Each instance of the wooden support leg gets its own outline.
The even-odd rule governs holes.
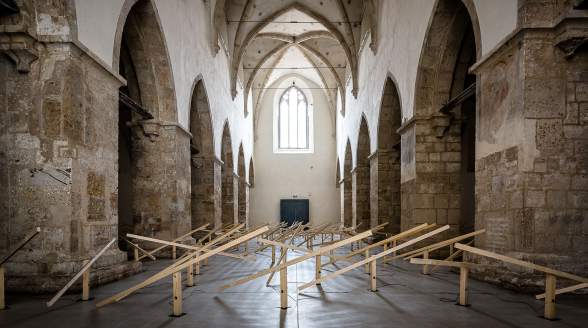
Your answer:
[[[315,273],[315,280],[316,280],[320,279],[321,275],[321,255],[318,255],[314,258],[316,258]],[[317,282],[317,285],[320,285],[320,282]]]
[[[0,266],[0,310],[4,310],[6,306],[5,303],[5,271],[4,267]]]
[[[370,265],[371,264],[367,263],[365,265],[365,272],[368,273],[370,272]],[[365,250],[365,257],[366,259],[370,257],[370,254],[369,249],[367,250]]]
[[[179,271],[173,274],[173,311],[172,316],[177,317],[182,315],[182,282],[181,271]]]
[[[544,315],[545,319],[554,320],[556,317],[555,298],[556,294],[556,277],[547,273],[545,283],[545,298]]]
[[[383,259],[383,264],[387,264],[388,262],[387,256],[384,256]],[[385,252],[388,248],[388,244],[386,243],[384,243],[383,248],[383,249]]]
[[[334,233],[331,233],[331,241],[334,241]]]
[[[90,269],[88,268],[89,269],[85,271],[82,276],[82,301],[88,301],[90,298]],[[90,261],[86,260],[83,262],[83,266],[84,266]]]
[[[191,265],[187,267],[187,286],[189,287],[193,287],[194,285],[193,271],[194,267],[195,266]]]
[[[393,248],[397,246],[397,242],[395,239],[392,244],[392,246]],[[392,253],[393,257],[397,256],[397,252],[395,251]]]
[[[203,265],[204,266],[208,266],[208,258],[206,258],[205,260],[204,258]]]
[[[195,275],[200,275],[200,262],[197,262],[195,265]]]
[[[176,246],[172,246],[172,259],[175,260],[176,260],[177,256],[177,251]]]
[[[248,249],[249,250],[248,246],[248,242],[247,241],[244,245],[244,253],[247,257],[248,253]]]
[[[372,260],[374,261],[370,262],[370,291],[375,292],[377,291],[377,285],[376,274],[377,270],[376,269],[376,265],[377,261],[376,260]]]
[[[335,250],[331,250],[329,254],[329,259],[331,263],[334,263],[335,262],[334,251]]]
[[[288,305],[288,300],[287,271],[287,267],[286,267],[281,270],[280,271],[280,305],[281,309],[287,309]],[[287,262],[287,249],[283,248],[282,249],[283,264]]]
[[[460,269],[460,280],[459,301],[459,305],[466,306],[468,305],[468,289],[469,291],[468,283],[469,269],[465,266],[461,266]]]
[[[272,252],[271,253],[271,265],[272,267],[275,263],[276,254],[276,250],[274,245],[272,245],[271,248]]]
[[[429,266],[426,264],[424,264],[422,270],[422,274],[427,275],[429,274]],[[428,251],[424,251],[423,255],[423,259],[429,259],[429,253]]]
[[[136,248],[134,248],[134,258],[135,262],[138,262],[139,260],[139,250]]]
[[[324,234],[321,234],[321,244],[325,243],[324,242]]]

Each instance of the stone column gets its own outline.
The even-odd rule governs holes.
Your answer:
[[[222,212],[223,206],[222,193],[222,189],[223,177],[222,166],[225,164],[216,157],[214,160],[214,179],[213,177],[214,183],[214,228],[222,227]]]
[[[190,191],[190,158],[189,147],[190,137],[189,133],[175,123],[153,120],[138,122],[133,131],[133,192],[133,215],[135,224],[134,229],[135,233],[165,240],[172,240],[190,231],[191,225],[190,204],[191,200]]]
[[[200,155],[194,155],[192,159],[191,175],[192,185],[191,191],[192,195],[191,203],[192,213],[192,228],[196,228],[210,222],[212,228],[214,226],[215,218],[215,188],[214,183],[215,163],[214,158],[210,158]]]
[[[519,24],[527,29],[521,30],[477,67],[476,72],[481,80],[481,98],[479,102],[480,137],[476,165],[476,229],[484,228],[488,231],[476,240],[475,246],[583,276],[588,272],[588,180],[588,82],[588,51],[576,46],[587,36],[588,20],[580,21],[557,16],[570,10],[557,10],[533,1],[522,1],[519,7]],[[502,264],[498,264],[475,274],[484,279],[503,282],[523,288],[533,288],[543,284],[544,276],[526,271],[516,271]],[[473,256],[467,256],[473,260],[486,261]]]
[[[234,223],[237,224],[244,223],[240,221],[240,202],[239,195],[241,191],[240,190],[241,186],[240,185],[240,178],[237,174],[233,173],[233,203]]]
[[[0,57],[0,143],[0,247],[4,252],[13,247],[37,227],[41,227],[41,232],[6,264],[8,290],[34,292],[50,292],[60,289],[82,266],[83,261],[89,259],[114,238],[118,238],[117,201],[117,181],[118,89],[122,84],[117,75],[95,61],[71,41],[69,35],[36,35],[36,14],[52,12],[52,24],[68,24],[72,8],[49,7],[44,9],[42,4],[30,11],[25,6],[20,14],[0,18],[2,29],[0,36],[4,41]],[[115,244],[102,256],[93,269],[92,282],[104,283],[139,271],[141,264],[127,261],[127,254],[120,251]],[[42,30],[62,31],[59,26]]]

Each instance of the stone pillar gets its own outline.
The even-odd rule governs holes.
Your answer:
[[[214,202],[214,228],[222,227],[222,219],[223,207],[222,192],[223,174],[222,170],[223,162],[216,158],[214,160],[214,168],[213,166],[214,176],[213,178],[214,182],[214,194],[213,198]]]
[[[233,212],[234,216],[233,220],[235,224],[245,223],[240,221],[241,217],[240,216],[240,193],[241,191],[240,178],[237,174],[233,173]]]
[[[342,216],[344,225],[349,228],[353,226],[353,202],[352,181],[353,179],[350,172],[347,172],[346,176],[343,179],[341,185],[342,201],[341,205],[342,211]]]
[[[352,179],[353,187],[352,185],[353,208],[353,225],[354,227],[363,222],[359,230],[362,231],[367,230],[371,228],[370,207],[370,189],[369,166],[357,166],[352,172]]]
[[[19,14],[0,18],[1,31],[16,31],[20,33],[0,32],[0,38],[14,42],[3,43],[0,58],[0,99],[2,109],[0,113],[0,250],[5,251],[15,246],[36,227],[41,227],[41,233],[6,264],[8,290],[34,292],[50,292],[60,289],[82,266],[83,261],[92,257],[111,240],[118,237],[117,202],[117,183],[118,89],[122,83],[115,74],[100,65],[69,40],[69,35],[36,35],[36,14],[52,12],[52,24],[67,24],[70,17],[69,8],[54,7],[48,8],[39,7],[30,11],[26,8]],[[92,282],[104,283],[139,271],[141,264],[127,261],[127,255],[114,245],[102,256],[93,269]],[[62,31],[62,27],[54,26],[45,30]]]
[[[527,29],[521,30],[477,67],[476,72],[481,80],[481,98],[479,102],[480,148],[477,153],[476,170],[476,229],[484,228],[488,231],[476,240],[475,246],[583,276],[588,274],[588,182],[586,176],[588,170],[588,51],[576,46],[587,36],[588,22],[551,16],[567,12],[529,1],[521,1],[518,22]],[[503,282],[522,288],[536,288],[543,285],[544,277],[534,272],[514,270],[499,263],[474,274],[484,279]],[[487,262],[482,258],[467,256],[473,260]]]
[[[372,155],[370,162],[371,194],[370,198],[371,202],[370,206],[372,222],[373,226],[388,222],[388,224],[384,229],[384,231],[396,233],[400,232],[400,157],[396,151],[382,150],[380,149]]]
[[[461,160],[459,123],[453,122],[449,127],[448,118],[441,116],[437,117],[433,116],[428,118],[415,117],[405,124],[399,132],[402,136],[402,170],[401,201],[402,213],[401,221],[402,231],[423,223],[435,223],[441,225],[450,224],[449,232],[436,239],[459,235],[461,186],[460,182],[460,173]]]
[[[155,120],[139,121],[133,130],[133,198],[133,219],[135,223],[134,230],[136,234],[167,240],[171,240],[190,231],[191,225],[190,205],[191,200],[190,191],[190,134],[176,124]]]
[[[196,228],[203,225],[203,224],[210,223],[212,228],[214,226],[215,218],[215,184],[214,186],[215,163],[214,158],[210,158],[202,155],[193,155],[191,163],[191,174],[192,186],[191,190],[192,196],[191,202],[192,214],[192,228]]]

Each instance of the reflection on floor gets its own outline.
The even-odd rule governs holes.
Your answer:
[[[169,265],[171,261],[144,262],[145,272],[130,278],[93,289],[90,293],[97,299],[87,302],[78,302],[79,294],[66,295],[51,309],[45,308],[45,302],[51,296],[7,295],[8,310],[0,312],[0,327],[20,328],[27,327],[243,327],[459,327],[584,327],[588,317],[588,295],[562,295],[557,298],[558,321],[542,320],[543,302],[535,300],[533,296],[516,293],[471,279],[470,307],[455,306],[458,289],[458,274],[442,269],[427,277],[419,273],[420,267],[400,261],[387,265],[378,265],[378,292],[368,291],[368,275],[363,272],[363,267],[324,283],[321,288],[312,287],[298,295],[296,286],[314,279],[314,261],[304,261],[288,271],[289,293],[289,308],[284,311],[279,309],[279,275],[275,275],[271,287],[265,287],[267,276],[220,293],[216,290],[222,284],[267,268],[270,262],[270,249],[258,255],[257,262],[245,262],[230,258],[215,256],[196,278],[197,286],[183,289],[183,309],[186,314],[178,318],[170,318],[172,281],[170,277],[139,291],[119,303],[96,309],[95,303],[142,280]],[[323,275],[336,268],[328,265],[323,270]],[[288,259],[295,257],[297,253],[289,253]],[[346,266],[342,261],[337,267]]]

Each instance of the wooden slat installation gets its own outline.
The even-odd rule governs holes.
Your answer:
[[[381,258],[392,253],[393,252],[398,250],[409,246],[449,229],[449,225],[446,225],[435,230],[410,240],[404,243],[377,254],[373,255],[368,258],[355,263],[349,266],[322,277],[321,278],[302,285],[298,289],[299,292],[311,286],[334,278],[338,276],[351,270]]]
[[[353,237],[345,239],[324,247],[322,247],[317,250],[306,254],[284,263],[277,265],[273,267],[256,273],[247,277],[242,278],[220,287],[217,291],[222,291],[242,284],[258,278],[270,273],[280,270],[284,268],[301,262],[306,260],[328,252],[335,249],[353,242],[359,240],[366,238],[372,235],[372,231],[368,230]]]
[[[430,245],[420,248],[416,250],[405,253],[401,255],[403,257],[407,260],[411,258],[423,255],[427,251],[430,253],[435,250],[439,249],[469,238],[474,237],[483,233],[485,233],[485,229],[483,229],[462,235],[443,241]]]
[[[578,284],[563,288],[559,289],[558,288],[555,292],[555,295],[571,292],[581,289],[588,288],[588,283],[580,283],[582,284]],[[544,299],[545,297],[545,293],[540,294],[536,295],[536,299]]]
[[[229,249],[243,242],[245,242],[267,231],[269,227],[265,226],[254,231],[236,240],[231,241],[202,255],[199,255],[194,258],[186,258],[185,261],[179,263],[175,263],[171,266],[150,277],[142,282],[112,296],[98,303],[96,307],[101,307],[121,300],[138,290],[158,281],[174,273],[187,268],[187,267],[219,253]],[[239,226],[223,235],[225,237],[234,233],[241,228]],[[207,251],[206,246],[199,251]]]
[[[135,239],[147,241],[155,243],[163,244],[169,246],[174,246],[180,248],[196,251],[200,251],[203,247],[192,246],[174,242],[170,242],[153,238],[147,237],[131,234],[127,234],[127,237]],[[246,259],[242,256],[230,253],[222,252],[220,252],[219,255],[230,257],[238,259]]]
[[[75,282],[78,279],[87,271],[108,248],[116,242],[116,238],[114,238],[102,249],[85,265],[82,268],[59,292],[49,301],[46,303],[47,307],[51,307]]]

